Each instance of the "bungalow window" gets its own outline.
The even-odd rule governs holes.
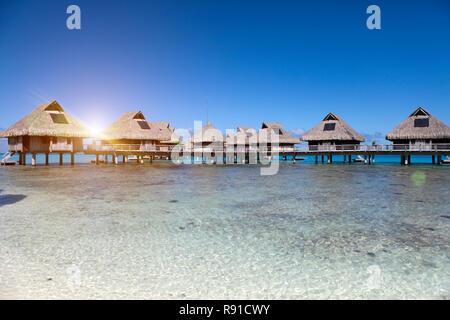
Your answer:
[[[429,118],[418,118],[420,119],[415,119],[414,122],[414,127],[429,127]]]
[[[61,124],[68,124],[67,118],[66,118],[64,114],[58,113],[50,113],[50,115],[54,123]]]
[[[326,123],[324,126],[323,132],[324,131],[334,131],[335,129],[335,127],[336,123]]]
[[[146,122],[148,121],[137,121],[141,129],[148,130],[150,129],[150,127],[148,123]]]

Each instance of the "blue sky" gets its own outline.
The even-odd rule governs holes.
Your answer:
[[[232,1],[185,0],[181,1],[102,1],[98,0],[44,1],[0,0],[0,128],[7,128],[41,103],[55,98],[71,114],[89,126],[106,127],[127,111],[141,109],[150,121],[168,121],[177,128],[193,128],[193,120],[206,120],[206,100],[209,118],[216,127],[222,130],[240,125],[260,127],[262,121],[281,122],[287,130],[309,130],[329,112],[336,112],[359,132],[376,136],[378,141],[418,106],[423,106],[446,124],[450,124],[450,3],[446,1]],[[81,30],[68,30],[66,26],[66,7],[75,3],[81,7]],[[366,26],[366,7],[376,3],[381,9],[381,30],[369,30]]]

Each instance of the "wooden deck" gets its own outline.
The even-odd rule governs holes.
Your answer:
[[[297,146],[293,148],[249,147],[245,148],[216,150],[183,148],[179,146],[168,147],[167,145],[161,146],[157,145],[152,147],[152,149],[144,148],[140,145],[85,145],[85,154],[96,155],[97,159],[101,156],[113,156],[113,162],[118,162],[118,157],[121,155],[126,163],[125,158],[131,155],[136,156],[138,161],[142,162],[145,156],[151,161],[158,157],[170,159],[183,157],[206,158],[205,162],[209,158],[217,160],[221,157],[220,163],[243,163],[240,159],[244,159],[244,162],[248,162],[250,158],[258,159],[261,157],[281,157],[285,159],[290,158],[294,161],[302,156],[315,156],[315,161],[319,163],[319,156],[322,163],[323,162],[333,163],[333,156],[344,156],[344,162],[350,163],[356,160],[351,157],[355,156],[364,163],[373,164],[377,155],[384,155],[401,156],[401,164],[411,164],[410,157],[414,155],[432,156],[432,163],[443,163],[442,158],[446,156],[450,155],[450,144],[438,144],[422,146],[400,145],[387,144],[385,145],[347,145],[322,147],[312,146]],[[231,161],[226,158],[234,159]]]
[[[112,157],[112,163],[118,163],[120,156],[123,163],[130,161],[129,156],[135,157],[134,162],[143,163],[146,159],[150,162],[156,159],[166,159],[179,160],[187,158],[194,158],[194,163],[249,163],[253,164],[267,162],[268,158],[279,157],[285,160],[289,159],[294,162],[300,160],[302,156],[315,156],[315,163],[332,163],[335,156],[343,156],[344,163],[361,162],[368,164],[374,164],[377,155],[401,156],[401,164],[411,164],[411,156],[419,155],[424,156],[431,156],[433,164],[448,163],[450,152],[450,144],[436,144],[423,146],[399,145],[388,144],[384,145],[370,145],[328,146],[327,148],[314,146],[309,147],[305,145],[288,148],[263,147],[249,146],[243,147],[220,150],[181,148],[181,146],[156,145],[149,147],[135,144],[123,145],[100,145],[84,144],[82,153],[96,156],[95,163],[108,163],[108,157]],[[26,165],[25,153],[19,152],[19,164]],[[8,159],[13,153],[7,153],[1,164],[12,164]],[[63,152],[58,152],[61,166],[63,163]],[[32,165],[36,165],[36,152],[32,156]],[[75,164],[74,153],[71,153],[71,165]],[[46,153],[46,166],[50,162]]]

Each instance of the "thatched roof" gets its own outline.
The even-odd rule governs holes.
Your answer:
[[[51,101],[40,105],[29,114],[7,129],[0,133],[0,138],[4,138],[18,136],[39,136],[62,137],[73,137],[86,138],[92,136],[91,131],[85,126],[65,112],[57,101]]]
[[[333,113],[329,113],[321,122],[299,138],[303,141],[349,141],[364,142],[365,138],[363,137],[345,122],[342,118],[337,115]]]
[[[162,143],[164,143],[175,144],[180,142],[180,138],[175,132],[175,128],[173,127],[168,127],[169,133],[170,134],[170,138],[169,139],[160,141]]]
[[[251,143],[257,143],[257,133],[255,129],[251,127],[244,127],[238,126],[236,132],[231,134],[228,134],[226,138],[226,143],[230,145],[248,145]]]
[[[224,141],[224,137],[220,130],[216,129],[208,120],[208,123],[199,130],[193,134],[191,138],[191,142],[196,143],[201,143],[205,142],[207,143],[209,142]]]
[[[269,122],[265,122],[262,124],[262,128],[258,132],[258,143],[264,143],[277,142],[280,144],[299,144],[300,140],[287,131],[282,127],[281,123]]]
[[[237,129],[238,133],[240,130],[240,132],[244,132],[244,133],[248,132],[255,135],[256,131],[253,127],[245,126],[238,126]]]
[[[104,140],[120,140],[124,139],[131,140],[169,140],[171,135],[168,122],[148,122],[141,111],[134,111],[132,112],[128,112],[124,114],[114,123],[103,131],[101,135]]]
[[[386,140],[399,140],[422,139],[450,139],[450,128],[433,116],[423,108],[419,107],[414,112],[410,114],[408,118],[401,123],[394,129],[386,135]]]

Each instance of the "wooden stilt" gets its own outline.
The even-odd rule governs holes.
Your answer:
[[[107,164],[108,162],[108,156],[106,153],[104,156],[104,163]]]
[[[36,166],[36,153],[32,153],[32,166]]]
[[[410,165],[411,163],[411,155],[408,155],[407,160],[407,164]]]
[[[343,159],[344,163],[346,163],[347,157],[348,156],[344,154]]]
[[[23,165],[26,166],[26,153],[24,153],[22,154],[23,158]]]
[[[432,155],[432,164],[434,165],[436,161],[435,162],[435,157],[436,156]]]
[[[48,166],[49,164],[49,153],[46,153],[45,156],[45,165]]]
[[[95,162],[97,166],[99,163],[99,154],[96,154],[96,162]]]
[[[63,153],[60,153],[59,156],[60,160],[59,158],[59,164],[62,165],[63,165]]]
[[[72,151],[71,156],[71,165],[74,165],[75,163],[75,155]]]
[[[23,152],[19,152],[19,165],[22,165],[23,162],[22,153]]]
[[[315,158],[315,162],[317,165],[318,161],[318,156],[316,154]]]

